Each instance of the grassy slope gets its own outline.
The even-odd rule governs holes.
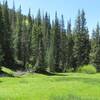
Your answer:
[[[29,74],[25,75],[20,78],[0,78],[0,100],[100,100],[100,74],[88,75],[86,74],[70,73],[68,74],[61,74],[61,76],[48,76],[36,74],[33,75]]]

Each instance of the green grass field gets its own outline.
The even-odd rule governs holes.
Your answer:
[[[100,100],[100,74],[88,74],[72,73],[68,73],[66,74],[60,74],[53,76],[47,76],[39,74],[27,74],[20,77],[14,78],[6,77],[0,78],[0,100]]]

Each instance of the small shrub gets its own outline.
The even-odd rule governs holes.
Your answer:
[[[96,68],[92,65],[85,65],[81,67],[79,67],[78,72],[90,74],[95,74],[97,72]]]
[[[74,71],[74,69],[72,68],[70,68],[65,71],[69,73]]]
[[[32,64],[27,63],[26,65],[27,71],[32,72],[34,71],[34,68]]]

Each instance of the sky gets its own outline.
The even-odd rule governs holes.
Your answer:
[[[100,0],[14,0],[16,8],[16,10],[18,10],[20,3],[22,8],[22,13],[26,15],[28,14],[29,7],[30,9],[31,7],[31,11],[32,15],[36,16],[38,10],[40,7],[41,13],[47,12],[46,11],[50,14],[51,18],[51,20],[54,19],[55,13],[56,10],[58,12],[58,16],[60,19],[60,17],[63,13],[65,21],[65,27],[67,24],[67,22],[70,18],[72,22],[72,26],[74,26],[75,22],[75,18],[77,17],[78,9],[84,9],[84,10],[86,13],[87,25],[89,29],[90,32],[92,32],[92,29],[95,28],[95,27],[98,21],[99,23],[100,21]],[[8,4],[9,8],[12,8],[13,4],[13,0],[8,0]],[[4,0],[0,0],[1,2]]]

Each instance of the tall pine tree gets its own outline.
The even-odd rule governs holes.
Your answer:
[[[9,17],[9,13],[8,9],[9,11],[7,1],[5,1],[3,6],[4,6],[3,10],[4,24],[4,34],[2,38],[4,39],[3,42],[3,50],[4,54],[3,59],[4,60],[3,63],[5,66],[12,66],[14,62],[14,52],[12,42],[13,44],[12,40],[12,36],[10,24]]]
[[[66,52],[67,48],[66,43],[66,33],[65,28],[63,14],[61,17],[60,31],[61,40],[61,42],[60,46],[61,44],[60,49],[60,67],[63,72],[67,71],[66,70]]]
[[[79,11],[78,13],[78,17],[77,17],[75,26],[74,33],[75,34],[74,37],[74,54],[75,64],[74,68],[75,70],[80,66],[85,65],[83,64],[88,64],[89,62],[89,56],[90,48],[89,37],[88,30],[86,24],[85,12],[82,10],[82,12]]]
[[[39,9],[37,16],[35,20],[35,22],[33,26],[33,33],[32,38],[33,36],[32,41],[33,41],[32,44],[33,42],[32,46],[33,50],[32,49],[33,55],[33,63],[37,72],[42,71],[46,70],[45,69],[45,66],[44,53],[43,36],[42,30],[41,27],[42,29],[41,25],[41,21],[42,23],[41,18],[41,14]]]
[[[22,50],[21,52],[22,39],[22,20],[21,9],[21,5],[20,7],[17,15],[17,19],[16,32],[17,36],[16,45],[16,54],[17,58],[15,59],[18,59],[20,62],[22,60],[21,56]]]
[[[57,16],[57,11],[55,14],[55,20],[54,33],[54,57],[55,61],[54,68],[56,72],[61,72],[62,68],[61,70],[60,64],[60,60],[61,46],[61,38],[60,29],[60,25],[59,20]]]
[[[4,43],[2,36],[3,38],[4,32],[4,24],[2,12],[1,3],[0,6],[0,69],[1,71],[1,67],[3,59],[3,41]]]
[[[100,27],[98,23],[97,26],[95,30],[93,30],[91,42],[91,48],[90,59],[90,63],[94,65],[95,67],[96,65],[97,70],[100,71]]]
[[[31,15],[31,10],[29,8],[28,19],[28,23],[27,27],[28,27],[27,31],[28,35],[27,33],[28,39],[28,62],[30,62],[32,51],[32,31],[33,23]]]
[[[67,36],[66,40],[67,40],[66,44],[67,48],[66,53],[66,59],[67,63],[66,61],[67,70],[68,69],[73,67],[73,47],[74,45],[72,32],[71,27],[71,20],[69,20],[67,24]]]

